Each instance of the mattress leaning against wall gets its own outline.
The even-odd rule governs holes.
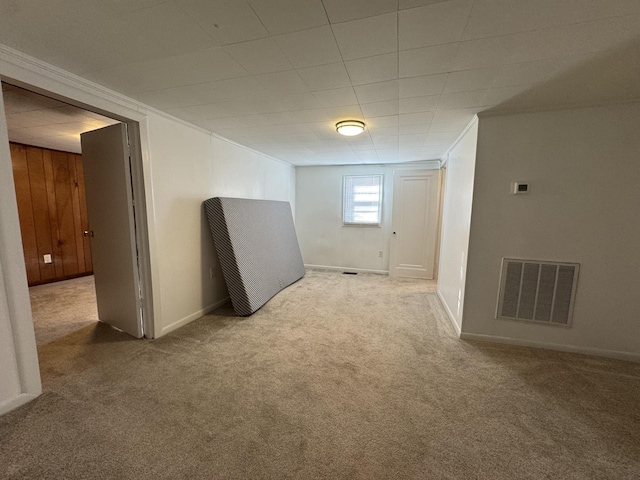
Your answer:
[[[235,312],[239,315],[246,316],[256,311],[281,290],[295,282],[304,276],[305,270],[295,230],[290,204],[282,201],[259,200],[219,197],[215,197],[205,201],[204,206],[220,263]]]

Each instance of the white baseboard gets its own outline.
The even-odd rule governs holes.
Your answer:
[[[159,335],[157,335],[153,338],[159,338],[211,312],[230,301],[230,297],[225,297],[225,298],[214,303],[187,316],[170,324],[170,325],[163,327]]]
[[[640,354],[635,353],[579,346],[532,341],[513,338],[463,332],[459,338],[466,340],[474,340],[495,343],[537,348],[573,353],[610,358],[640,363]]]
[[[457,323],[453,314],[444,298],[438,288],[436,292],[439,299],[449,319],[455,330],[458,337],[462,336],[461,335],[461,328]]]
[[[343,271],[361,273],[368,273],[386,275],[390,274],[388,270],[379,270],[356,268],[336,266],[316,265],[308,264],[304,264],[305,268],[338,271]]]
[[[11,411],[37,398],[39,395],[27,394],[21,394],[16,397],[1,404],[0,405],[0,416]]]

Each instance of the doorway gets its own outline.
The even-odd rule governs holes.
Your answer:
[[[111,324],[106,315],[98,314],[92,267],[95,252],[91,252],[90,229],[86,221],[82,172],[83,160],[80,156],[80,133],[97,130],[113,125],[126,126],[135,131],[131,142],[127,141],[127,154],[128,196],[133,197],[135,192],[139,208],[144,206],[144,191],[142,185],[137,123],[118,118],[111,118],[63,101],[3,82],[2,84],[9,138],[12,146],[20,144],[29,144],[32,151],[39,149],[44,160],[33,159],[26,170],[27,177],[32,176],[36,181],[28,195],[31,200],[31,193],[44,199],[38,208],[25,209],[18,205],[21,228],[23,232],[36,222],[36,218],[48,220],[50,232],[46,232],[47,225],[33,226],[33,241],[22,239],[26,265],[29,278],[33,318],[38,346],[49,342],[100,320]],[[131,217],[130,240],[135,254],[146,255],[146,244],[138,247],[139,241],[147,235],[143,208],[134,213],[132,201],[126,215]],[[135,274],[135,299],[142,297],[139,292],[150,291],[147,272],[148,260],[139,265],[136,257]],[[152,323],[151,308],[145,309],[147,301],[150,305],[150,295],[134,307],[145,313],[147,324]],[[141,316],[134,321],[139,322],[138,335],[152,336],[152,328],[144,329]],[[73,192],[67,200],[65,194],[65,188]],[[30,218],[23,219],[23,210],[29,212]],[[70,227],[73,233],[65,233],[65,225]],[[129,160],[129,143],[134,146]],[[43,212],[42,205],[55,211]],[[58,173],[54,171],[53,165],[61,166]],[[38,165],[44,165],[39,178]],[[51,177],[47,179],[46,168],[50,169]],[[107,198],[112,196],[118,200],[118,195],[108,194]],[[47,283],[53,280],[63,280],[55,283]],[[93,216],[97,224],[100,217]],[[81,213],[84,208],[84,221]]]
[[[392,230],[389,273],[393,276],[428,279],[434,279],[435,273],[438,227],[439,197],[439,170],[397,170],[394,175]]]

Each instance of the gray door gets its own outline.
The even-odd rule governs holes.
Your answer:
[[[137,260],[129,152],[126,124],[120,123],[97,130],[81,134],[82,153],[86,190],[87,210],[89,223],[99,319],[137,338],[142,337],[142,314],[139,301],[140,293]]]

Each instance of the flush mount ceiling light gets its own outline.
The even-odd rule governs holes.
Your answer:
[[[361,134],[364,130],[365,126],[364,122],[355,120],[347,120],[336,123],[336,128],[337,132],[345,136],[353,136]]]

